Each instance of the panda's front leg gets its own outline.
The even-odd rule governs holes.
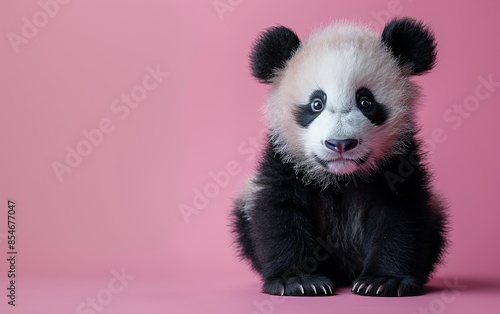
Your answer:
[[[365,227],[365,258],[362,272],[354,281],[352,285],[352,292],[359,295],[376,296],[411,296],[420,294],[428,274],[424,274],[422,265],[426,265],[423,232],[419,227],[418,217],[398,217],[381,213],[378,220],[372,217],[370,225]]]
[[[322,247],[318,244],[316,232],[311,221],[310,213],[305,209],[290,202],[283,201],[278,203],[273,203],[273,201],[260,199],[260,206],[256,206],[251,222],[255,248],[255,253],[261,267],[260,272],[263,279],[263,292],[274,295],[303,296],[319,296],[332,295],[334,290],[331,279],[320,272],[319,264],[326,259],[331,249]]]

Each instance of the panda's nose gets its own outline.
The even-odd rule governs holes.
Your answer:
[[[354,148],[358,145],[358,140],[354,139],[337,140],[333,139],[328,139],[330,140],[325,140],[325,146],[331,150],[341,153],[343,153],[350,150]]]

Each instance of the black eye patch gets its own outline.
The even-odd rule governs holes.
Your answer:
[[[305,128],[309,126],[316,118],[322,111],[326,105],[327,95],[321,90],[316,90],[309,96],[309,102],[306,104],[299,105],[295,113],[295,117],[297,122],[301,127]],[[320,108],[319,104],[322,104],[322,110],[317,110]],[[315,110],[312,110],[314,106]]]
[[[364,116],[370,120],[370,122],[376,125],[381,125],[387,120],[388,116],[387,112],[384,106],[376,101],[374,95],[369,89],[365,87],[361,87],[356,93],[356,102],[358,109],[362,112]]]

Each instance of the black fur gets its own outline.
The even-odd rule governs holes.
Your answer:
[[[250,58],[252,74],[263,83],[272,83],[273,79],[276,75],[276,71],[283,68],[300,44],[300,41],[297,35],[289,28],[282,26],[276,26],[268,29],[260,35],[252,50]]]
[[[440,208],[432,205],[427,171],[421,161],[417,143],[412,140],[409,149],[410,153],[396,156],[368,181],[352,176],[351,180],[322,190],[313,184],[305,185],[302,180],[304,173],[294,171],[293,164],[283,162],[281,155],[269,144],[259,168],[256,182],[261,188],[253,200],[254,204],[250,213],[243,214],[244,200],[238,200],[233,213],[233,230],[236,234],[242,256],[250,260],[252,266],[264,279],[263,291],[270,294],[301,295],[332,295],[333,284],[352,284],[354,293],[365,295],[396,296],[414,295],[418,294],[442,255],[445,244],[445,217]],[[401,172],[401,163],[406,161],[413,168],[410,174]],[[405,179],[396,182],[388,181],[387,172]]]
[[[381,125],[387,120],[388,116],[384,106],[376,101],[372,92],[368,88],[362,87],[356,93],[356,101],[360,110],[373,124],[377,125]],[[372,102],[372,106],[367,110],[362,109],[359,104],[364,97],[368,98]]]
[[[422,23],[410,18],[403,18],[390,21],[385,27],[382,34],[382,41],[391,51],[398,61],[399,65],[410,70],[410,73],[414,75],[420,75],[429,71],[434,67],[436,59],[436,45],[433,33]]]
[[[295,117],[297,122],[300,126],[305,128],[311,124],[322,111],[314,112],[311,107],[312,102],[317,98],[318,98],[322,101],[324,105],[326,105],[327,95],[321,90],[315,90],[311,95],[308,104],[300,105],[295,113]]]

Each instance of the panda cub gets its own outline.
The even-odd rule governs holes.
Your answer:
[[[232,212],[233,228],[240,253],[263,278],[263,292],[274,295],[305,296],[333,295],[335,285],[352,285],[352,293],[370,296],[407,296],[419,294],[442,256],[445,247],[446,219],[444,204],[431,189],[429,177],[416,136],[417,128],[415,113],[419,100],[419,88],[410,78],[432,70],[436,57],[436,43],[432,32],[420,22],[409,18],[397,18],[386,24],[381,36],[364,27],[342,22],[317,31],[302,42],[291,29],[282,26],[269,28],[256,41],[251,54],[251,67],[254,77],[272,86],[265,108],[270,131],[268,143],[255,176],[249,179],[237,198]]]

